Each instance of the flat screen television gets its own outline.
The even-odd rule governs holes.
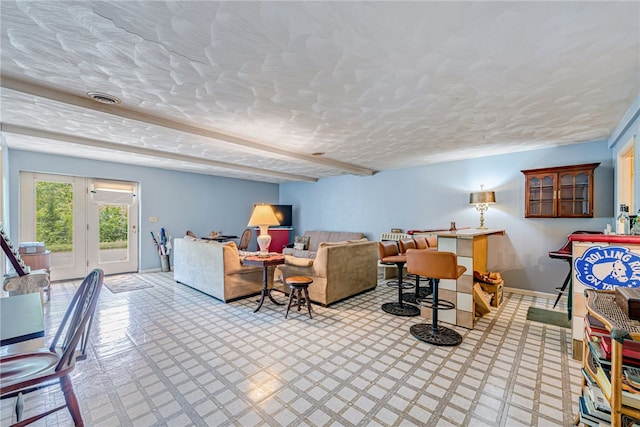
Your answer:
[[[280,222],[280,226],[287,227],[292,227],[292,205],[271,205],[275,214],[277,218]]]

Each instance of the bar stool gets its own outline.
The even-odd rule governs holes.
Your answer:
[[[285,316],[285,320],[287,317],[290,309],[292,305],[297,305],[297,310],[300,311],[302,298],[305,300],[305,304],[308,310],[309,317],[312,318],[311,309],[311,302],[308,291],[308,286],[313,282],[312,278],[304,276],[292,276],[285,279],[286,284],[290,287],[290,292],[289,301]]]
[[[451,279],[456,280],[466,271],[466,267],[458,265],[456,255],[450,252],[415,250],[407,250],[407,268],[409,272],[422,276],[433,278],[433,289],[431,302],[422,299],[421,305],[432,310],[432,324],[418,324],[410,326],[410,333],[419,340],[439,346],[454,346],[462,343],[462,336],[454,330],[438,325],[438,310],[448,310],[455,309],[455,303],[438,299],[438,285],[440,279]]]
[[[569,270],[567,274],[561,287],[555,288],[558,290],[558,294],[553,306],[555,308],[562,296],[568,285],[571,280],[572,270],[572,242],[568,240],[567,236],[567,241],[563,247],[555,251],[549,251],[548,256],[553,259],[558,259],[563,260],[567,262],[569,266]],[[603,234],[603,232],[597,231],[592,231],[578,230],[571,233],[572,234]]]
[[[427,296],[431,294],[431,286],[425,287],[420,287],[420,276],[412,274],[410,275],[415,277],[415,293],[404,293],[402,297],[403,301],[413,304],[418,304],[420,299],[426,298]],[[417,238],[408,238],[399,240],[400,255],[406,255],[407,250],[412,249],[421,249],[427,250],[428,246],[427,239],[423,237]]]
[[[403,283],[403,271],[407,256],[399,254],[397,242],[393,241],[378,241],[379,257],[380,261],[385,264],[396,264],[398,272],[398,279],[397,283],[387,283],[387,286],[398,287],[398,302],[382,304],[382,310],[390,314],[408,317],[420,315],[420,308],[403,302],[403,290],[408,289],[413,287],[413,285]]]

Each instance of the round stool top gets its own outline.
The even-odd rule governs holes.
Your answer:
[[[307,285],[313,282],[313,279],[309,277],[303,276],[292,276],[285,279],[285,280],[288,285]]]

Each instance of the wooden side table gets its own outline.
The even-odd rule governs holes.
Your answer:
[[[268,271],[269,267],[273,267],[284,263],[284,255],[270,255],[269,257],[249,256],[244,259],[243,265],[258,266],[263,268],[263,287],[258,305],[254,312],[258,312],[267,296],[274,304],[281,305],[285,304],[277,301],[271,296],[271,290],[268,286]]]

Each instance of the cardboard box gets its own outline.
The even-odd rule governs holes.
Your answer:
[[[499,307],[503,300],[503,289],[504,281],[499,282],[501,283],[495,284],[489,284],[481,282],[475,282],[479,283],[484,292],[492,294],[491,306],[495,307]]]

